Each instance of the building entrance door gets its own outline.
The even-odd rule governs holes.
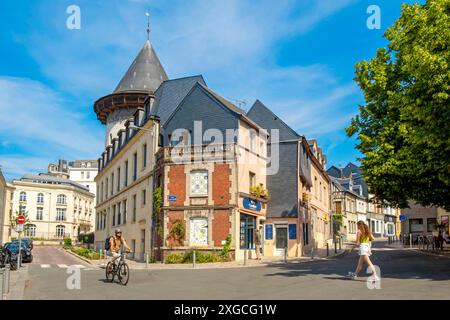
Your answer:
[[[284,255],[284,250],[286,249],[287,245],[287,226],[283,225],[281,226],[276,226],[275,231],[275,240],[276,250],[275,255],[279,256]]]

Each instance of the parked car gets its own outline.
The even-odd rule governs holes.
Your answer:
[[[5,266],[9,264],[12,271],[17,270],[17,256],[12,253],[8,249],[4,247],[0,247],[0,268],[4,268]]]
[[[31,250],[33,249],[33,240],[29,238],[22,238],[21,241],[22,245],[23,244]],[[15,239],[10,242],[12,243],[16,243],[16,244],[18,243],[18,239]]]
[[[22,262],[32,262],[33,260],[33,256],[31,252],[31,249],[25,245],[26,244],[22,242],[21,248]],[[12,242],[6,243],[4,247],[9,250],[12,254],[13,255],[17,256],[19,250],[18,241],[14,241],[16,242]]]

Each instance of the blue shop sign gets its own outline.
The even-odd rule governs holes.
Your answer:
[[[255,211],[261,211],[262,206],[260,201],[254,200],[250,198],[244,198],[243,203],[244,208]]]
[[[407,217],[403,215],[400,215],[399,218],[400,221],[406,221],[407,219]]]
[[[177,199],[177,197],[173,195],[169,195],[168,198],[169,201],[176,201]]]

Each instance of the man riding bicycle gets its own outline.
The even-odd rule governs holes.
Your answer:
[[[110,250],[113,257],[112,261],[114,261],[120,257],[122,252],[122,246],[125,248],[127,253],[131,253],[132,251],[130,247],[128,245],[125,240],[122,236],[122,232],[119,228],[115,230],[115,235],[110,237],[109,242],[110,240]]]

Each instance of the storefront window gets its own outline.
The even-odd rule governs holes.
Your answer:
[[[424,219],[411,219],[409,220],[410,232],[413,233],[419,233],[424,231],[423,220]]]
[[[433,232],[433,231],[436,227],[437,223],[437,219],[435,218],[428,218],[427,221],[427,232]]]
[[[255,248],[254,241],[254,235],[256,223],[256,217],[251,216],[249,215],[241,214],[240,217],[240,248],[243,249],[253,249]]]

